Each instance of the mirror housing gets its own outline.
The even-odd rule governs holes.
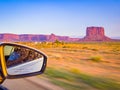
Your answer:
[[[0,53],[1,61],[0,59],[1,64],[0,62],[2,68],[2,72],[4,76],[5,77],[10,79],[15,78],[19,78],[32,76],[42,74],[45,70],[47,62],[47,57],[43,52],[39,51],[38,50],[24,45],[9,43],[1,43],[0,46]]]

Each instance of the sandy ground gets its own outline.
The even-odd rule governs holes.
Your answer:
[[[101,77],[105,77],[118,80],[119,77],[120,79],[120,58],[119,54],[107,54],[103,53],[100,51],[83,50],[79,49],[72,49],[64,50],[60,48],[56,49],[52,49],[54,48],[50,49],[43,49],[43,50],[48,56],[48,67],[62,68],[70,70],[69,69],[75,68],[79,70],[81,72],[93,75],[97,75]],[[92,57],[95,56],[101,57],[101,58],[100,62],[95,62],[90,60],[91,56]]]

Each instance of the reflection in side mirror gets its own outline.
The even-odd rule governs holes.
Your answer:
[[[33,75],[36,73],[36,74],[39,73],[43,73],[44,70],[46,65],[46,61],[47,57],[42,53],[41,52],[34,49],[23,46],[11,44],[9,45],[4,45],[4,54],[7,68],[7,72],[9,77],[22,75],[29,76],[30,74]]]
[[[7,68],[8,74],[11,75],[16,75],[30,73],[37,72],[41,70],[43,63],[43,58],[39,58],[41,59],[35,60],[21,64],[16,66]]]

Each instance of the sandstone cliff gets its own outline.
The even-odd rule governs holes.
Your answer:
[[[75,42],[90,41],[98,41],[96,42],[101,41],[120,41],[120,40],[112,39],[111,39],[105,35],[105,31],[103,27],[87,27],[86,32],[86,36],[83,38],[71,38],[67,36],[59,36],[54,34],[46,35],[36,34],[38,35],[34,34],[23,34],[19,35],[15,34],[10,34],[6,33],[4,34],[0,34],[0,42],[5,42],[3,41],[10,42],[16,42],[20,41],[31,42],[37,42],[35,41],[39,42],[43,42],[45,41],[50,42],[54,42],[56,40],[67,42]]]
[[[87,27],[86,32],[86,36],[82,39],[85,41],[111,41],[111,39],[106,36],[105,35],[104,28],[102,27]]]
[[[0,41],[4,41],[2,42],[6,41],[7,42],[12,41],[10,42],[15,41],[19,41],[19,36],[15,34],[12,34],[6,33],[4,34],[0,34]]]

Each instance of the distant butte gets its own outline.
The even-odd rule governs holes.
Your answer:
[[[108,37],[105,35],[105,31],[103,27],[97,27],[91,26],[93,27],[87,27],[86,32],[86,36],[82,38],[71,38],[68,36],[58,36],[54,34],[49,35],[35,34],[23,34],[19,35],[15,34],[3,33],[5,34],[0,34],[0,42],[20,42],[18,41],[22,42],[20,41],[25,42],[45,42],[43,41],[48,42],[54,42],[56,40],[67,42],[84,42],[95,41],[99,42],[100,41],[120,41],[120,40],[118,40],[112,39]]]
[[[111,41],[111,39],[109,37],[105,36],[104,28],[102,27],[87,27],[86,32],[86,36],[82,39],[85,41]]]

